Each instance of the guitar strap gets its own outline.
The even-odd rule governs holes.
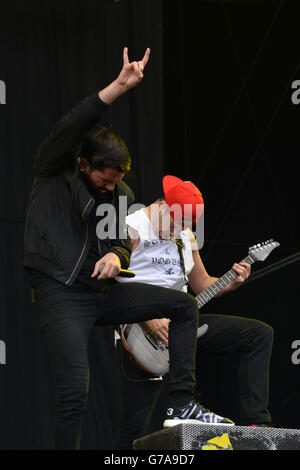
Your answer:
[[[184,244],[181,238],[177,238],[176,241],[176,242],[178,249],[180,257],[180,263],[184,276],[184,278],[186,282],[187,285],[188,281],[188,280],[186,272],[184,259],[183,255],[182,250],[184,246]]]

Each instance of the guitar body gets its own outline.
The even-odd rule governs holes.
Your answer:
[[[126,326],[125,331],[122,330],[121,337],[124,345],[127,350],[134,358],[139,367],[146,372],[152,375],[157,375],[157,376],[166,374],[169,370],[169,357],[168,346],[149,330],[148,331],[143,323],[134,323]]]
[[[166,374],[169,370],[169,356],[168,345],[159,339],[157,335],[147,328],[144,323],[136,323],[127,325],[121,327],[121,338],[125,348],[133,357],[140,368],[151,375],[158,376]],[[199,338],[205,334],[208,328],[207,323],[198,328],[197,334],[197,338]]]

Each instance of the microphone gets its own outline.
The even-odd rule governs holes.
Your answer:
[[[136,276],[134,272],[129,270],[121,269],[118,275],[118,276],[123,277],[131,278]],[[103,264],[101,264],[99,268],[99,273],[100,275],[103,270],[105,265]]]

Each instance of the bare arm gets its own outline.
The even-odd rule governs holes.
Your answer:
[[[191,240],[193,244],[193,256],[194,266],[192,270],[188,276],[188,281],[191,288],[193,292],[197,295],[216,281],[218,278],[209,275],[206,270],[201,259],[199,252],[196,248],[197,248],[197,243],[195,239],[191,233],[192,238]],[[238,276],[219,293],[216,297],[220,296],[229,292],[233,291],[239,287],[250,275],[251,269],[250,265],[246,263],[241,263],[239,264],[235,263],[232,267],[233,270],[237,272]]]

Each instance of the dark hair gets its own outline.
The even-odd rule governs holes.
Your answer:
[[[85,158],[89,163],[93,170],[102,170],[105,168],[112,168],[125,173],[129,173],[131,168],[131,158],[126,145],[120,136],[104,126],[98,125],[85,136],[80,154],[80,156]]]

